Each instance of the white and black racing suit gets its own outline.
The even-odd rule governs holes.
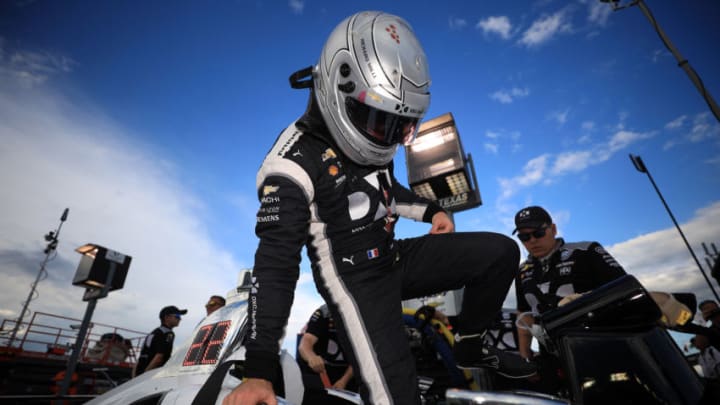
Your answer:
[[[522,263],[515,284],[518,312],[522,313],[530,311],[537,315],[556,308],[562,299],[573,294],[589,292],[625,274],[624,270],[614,258],[597,242],[565,243],[562,238],[557,238],[556,246],[549,254],[542,258],[536,258],[531,255]],[[559,377],[562,366],[561,360],[541,345],[540,356],[534,357],[539,369],[540,379],[533,382],[529,389],[555,395],[560,391],[569,389],[566,378]]]
[[[520,269],[516,282],[516,288],[518,311],[522,312],[531,311],[537,314],[556,308],[561,299],[572,294],[588,292],[624,275],[625,272],[621,266],[598,242],[587,242],[565,243],[562,238],[558,238],[556,248],[544,258],[537,258],[530,256],[521,264]]]
[[[519,251],[516,243],[503,235],[492,233],[462,233],[431,235],[395,241],[393,227],[399,215],[428,223],[442,208],[418,196],[397,182],[391,167],[364,167],[354,163],[340,153],[311,102],[309,112],[281,133],[265,159],[257,176],[258,193],[261,204],[257,217],[256,233],[260,240],[255,256],[253,288],[250,297],[250,317],[246,348],[245,376],[272,380],[277,374],[279,343],[290,312],[299,271],[302,247],[306,246],[317,288],[329,307],[338,327],[340,341],[360,381],[360,392],[365,404],[420,404],[414,363],[403,326],[401,300],[465,287],[465,297],[459,317],[460,328],[470,333],[484,330],[499,310],[517,271]]]

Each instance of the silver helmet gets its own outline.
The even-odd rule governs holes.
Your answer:
[[[320,110],[333,138],[343,153],[356,163],[363,165],[386,165],[393,159],[399,143],[409,144],[415,137],[418,124],[427,111],[430,100],[429,88],[430,78],[426,56],[412,29],[406,21],[396,16],[374,11],[366,11],[350,16],[337,26],[327,40],[318,63],[313,69],[313,80],[315,93]]]

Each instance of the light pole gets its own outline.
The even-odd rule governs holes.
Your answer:
[[[669,207],[640,156],[630,154],[629,156],[633,164],[638,171],[647,175],[674,224],[681,236],[690,253],[711,290],[716,299],[720,302],[720,298],[715,290],[698,259],[686,238],[683,232],[671,211]]]
[[[21,326],[29,305],[32,300],[39,282],[43,280],[43,275],[47,274],[45,267],[50,260],[51,255],[55,253],[58,243],[58,239],[63,223],[68,218],[69,208],[66,208],[63,213],[60,219],[60,223],[57,229],[49,232],[45,235],[45,239],[48,243],[44,251],[46,256],[42,263],[39,271],[35,280],[31,285],[31,289],[29,294],[23,305],[21,312],[16,322],[11,334],[8,346],[11,347]]]
[[[661,28],[652,13],[643,0],[633,0],[623,6],[619,5],[619,0],[599,0],[602,2],[611,4],[614,11],[637,5],[656,31],[661,40],[665,46],[672,54],[678,63],[678,67],[682,68],[701,95],[717,120],[720,122],[720,109],[710,93],[705,87],[700,77],[690,64],[688,60],[683,57]]]

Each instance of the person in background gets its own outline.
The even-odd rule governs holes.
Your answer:
[[[226,302],[225,298],[221,296],[217,295],[212,295],[209,299],[207,303],[205,305],[206,311],[206,315],[210,315],[211,313],[224,306],[225,306]]]
[[[306,326],[299,343],[297,360],[300,366],[305,390],[303,401],[304,405],[319,404],[331,404],[336,397],[329,396],[324,389],[329,387],[357,392],[357,384],[353,377],[352,367],[347,360],[338,341],[336,326],[327,306],[322,304],[311,316]],[[348,403],[343,400],[339,400],[341,404]]]
[[[720,308],[715,300],[703,300],[698,306],[698,308],[701,312],[704,322],[711,322],[710,326],[720,330]]]
[[[520,270],[515,281],[518,316],[526,323],[532,323],[532,316],[521,315],[528,312],[539,315],[577,297],[626,274],[623,268],[598,242],[587,242],[567,243],[561,238],[557,238],[557,227],[546,210],[538,206],[529,206],[518,211],[515,217],[515,234],[528,252],[527,258],[520,266]],[[532,378],[535,382],[541,381],[543,391],[554,394],[559,387],[560,382],[555,378],[559,364],[555,357],[541,349],[541,355],[536,359],[531,347],[533,336],[529,330],[518,328],[518,349],[522,358],[539,360],[540,366],[540,375]]]
[[[160,326],[147,335],[143,344],[139,358],[132,373],[133,378],[147,371],[161,367],[168,361],[172,352],[174,336],[172,329],[178,326],[181,320],[181,316],[187,314],[187,309],[180,309],[175,306],[166,306],[160,312],[159,317],[161,322]]]
[[[488,368],[520,378],[535,371],[530,363],[484,344],[484,336],[508,292],[520,261],[518,246],[507,236],[489,232],[455,232],[451,218],[440,206],[412,192],[395,178],[393,159],[399,145],[411,143],[430,104],[430,78],[426,55],[409,23],[397,16],[368,10],[344,19],[329,36],[317,64],[290,75],[292,87],[311,89],[306,113],[282,131],[266,156],[257,175],[256,188],[260,204],[255,231],[260,240],[255,255],[243,381],[223,400],[224,405],[276,403],[273,381],[279,373],[279,343],[288,319],[299,274],[302,247],[306,248],[317,290],[325,301],[336,324],[340,341],[358,379],[360,396],[365,404],[421,404],[417,375],[402,316],[401,301],[465,287],[464,296],[456,327],[458,334],[453,349],[457,365],[466,368]],[[400,216],[431,224],[429,234],[407,239],[395,239],[394,227]]]
[[[708,337],[699,333],[690,341],[700,352],[698,359],[698,363],[701,367],[703,371],[703,377],[709,379],[720,381],[720,351],[710,345]]]
[[[703,300],[698,306],[698,308],[701,312],[702,317],[706,324],[704,330],[699,331],[693,330],[694,333],[705,335],[709,340],[709,344],[717,350],[720,350],[720,308],[715,300]]]

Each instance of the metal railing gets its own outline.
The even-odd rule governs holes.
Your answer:
[[[74,343],[81,320],[74,318],[36,311],[28,322],[22,322],[14,339],[9,336],[9,332],[15,329],[17,325],[15,320],[5,319],[0,326],[0,355],[21,355],[27,357],[61,359],[68,356],[74,348]],[[146,334],[147,333],[101,323],[93,322],[90,326],[80,349],[80,361],[108,365],[132,366],[136,361]]]

